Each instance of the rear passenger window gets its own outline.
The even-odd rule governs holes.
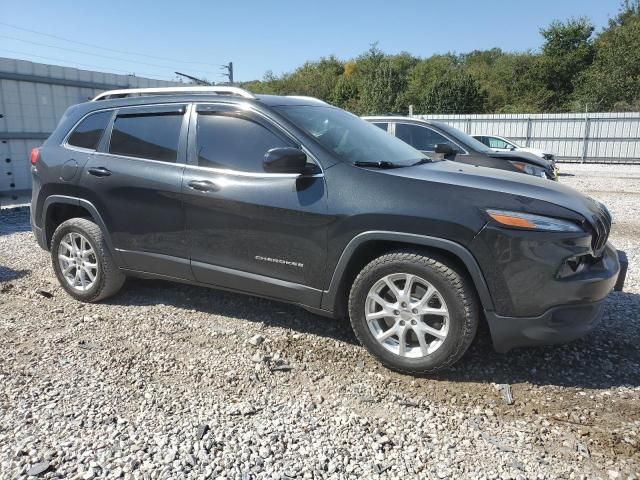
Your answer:
[[[137,114],[125,114],[117,116],[113,126],[109,149],[109,153],[168,162],[176,162],[180,132],[184,114],[176,112],[169,113]]]
[[[265,153],[272,148],[293,146],[293,145],[262,125],[245,117],[222,114],[218,112],[199,113],[197,124],[197,157],[199,166],[250,172],[264,172],[263,161]]]
[[[99,143],[103,133],[113,114],[109,111],[91,114],[79,123],[67,140],[67,144],[73,146],[88,149],[95,150]]]
[[[385,131],[389,130],[388,129],[388,123],[381,123],[375,122],[372,124]]]

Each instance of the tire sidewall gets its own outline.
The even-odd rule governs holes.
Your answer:
[[[68,221],[60,225],[54,233],[51,245],[51,255],[53,267],[59,282],[66,292],[78,300],[86,302],[95,299],[99,294],[103,288],[105,279],[104,270],[104,263],[99,250],[98,245],[92,234],[83,228],[79,224],[72,221]],[[70,287],[63,275],[58,260],[58,252],[60,241],[69,233],[78,233],[85,237],[90,244],[95,254],[98,265],[97,279],[93,285],[89,290],[82,292],[77,291]]]
[[[465,325],[468,313],[465,308],[462,300],[458,295],[453,285],[433,268],[419,263],[408,261],[396,261],[378,266],[356,280],[350,304],[350,314],[353,327],[366,348],[386,365],[394,369],[411,372],[420,372],[437,369],[442,365],[449,362],[450,358],[460,349],[460,344],[464,342],[465,332]],[[448,334],[442,345],[434,352],[426,357],[418,358],[401,357],[387,350],[375,339],[368,326],[365,317],[365,304],[368,293],[374,284],[385,276],[400,273],[407,273],[419,276],[434,286],[443,298],[449,311],[449,329]]]

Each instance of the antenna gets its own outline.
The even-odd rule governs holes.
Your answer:
[[[209,82],[187,74],[179,72],[176,71],[175,74],[186,78],[191,80],[197,84],[198,85],[202,85],[209,86],[213,85],[213,84]]]

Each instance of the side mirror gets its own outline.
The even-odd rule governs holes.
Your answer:
[[[275,148],[271,149],[265,154],[263,162],[263,168],[266,173],[278,173],[301,174],[305,173],[307,168],[307,157],[305,153],[299,149],[290,147],[285,147],[281,148]]]
[[[436,144],[435,149],[435,153],[439,154],[443,154],[445,158],[446,157],[452,155],[455,153],[451,145],[447,144]]]

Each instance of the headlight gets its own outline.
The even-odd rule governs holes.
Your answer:
[[[530,230],[564,232],[583,232],[583,229],[577,224],[571,221],[533,214],[509,211],[491,209],[486,211],[489,216],[497,223],[502,226]]]
[[[527,163],[515,161],[509,161],[515,168],[524,173],[544,178],[547,178],[547,175],[545,169]]]

